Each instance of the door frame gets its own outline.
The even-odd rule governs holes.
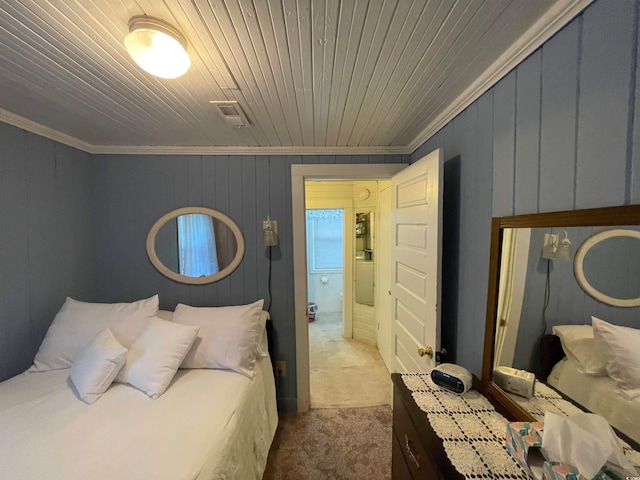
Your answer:
[[[293,243],[295,336],[296,342],[296,366],[297,406],[299,412],[307,412],[310,407],[309,336],[308,331],[307,302],[307,271],[305,195],[305,180],[387,180],[410,164],[292,164],[291,169]]]

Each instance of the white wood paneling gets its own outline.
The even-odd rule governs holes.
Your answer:
[[[69,0],[26,0],[22,2],[0,2],[0,119],[94,153],[149,153],[149,147],[187,154],[198,148],[207,153],[239,154],[261,148],[313,149],[315,153],[338,148],[364,153],[363,148],[391,149],[409,154],[427,127],[457,108],[463,94],[475,80],[502,65],[493,65],[513,44],[523,44],[522,33],[533,36],[551,22],[556,30],[590,0],[562,0],[469,2],[465,0],[434,0],[392,1],[290,0],[255,2],[248,0],[121,0],[117,2]],[[143,14],[161,18],[184,32],[193,64],[188,72],[177,80],[162,80],[146,74],[133,63],[122,45],[130,17]],[[227,125],[216,113],[210,100],[238,100],[251,125],[240,129]]]
[[[351,153],[372,147],[409,153],[442,119],[460,111],[462,105],[505,74],[501,69],[514,57],[539,46],[530,39],[547,38],[592,0],[494,0],[488,2],[461,0],[331,0],[321,1],[305,0],[257,1],[245,0],[117,0],[25,0],[20,2],[0,1],[0,120],[23,127],[36,126],[32,131],[47,132],[47,136],[94,153],[149,153],[148,148],[178,149],[180,153],[198,154],[198,147],[209,153],[235,153],[225,149],[288,148],[298,154],[297,148],[346,149]],[[161,18],[181,30],[187,39],[193,66],[181,79],[159,80],[136,67],[122,45],[130,17],[143,14]],[[216,114],[210,100],[237,100],[251,123],[242,129],[229,126]],[[21,117],[28,119],[20,124],[14,121]]]
[[[376,311],[375,307],[359,304],[354,302],[353,311],[353,339],[370,345],[376,345]]]

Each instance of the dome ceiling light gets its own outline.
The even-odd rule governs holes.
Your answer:
[[[180,77],[190,68],[191,61],[186,49],[186,38],[175,28],[161,20],[146,16],[134,16],[129,21],[129,33],[124,40],[124,44],[131,57],[143,70],[157,77],[169,79]]]

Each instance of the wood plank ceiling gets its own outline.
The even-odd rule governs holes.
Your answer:
[[[0,108],[90,145],[96,151],[109,151],[108,147],[163,146],[312,147],[383,147],[410,150],[460,96],[535,24],[554,6],[559,13],[580,2],[569,0],[225,0],[0,0]],[[138,69],[122,46],[130,17],[143,14],[160,18],[180,29],[186,37],[193,65],[183,77],[173,80],[158,79]],[[239,129],[226,125],[209,102],[213,100],[238,100],[251,125]]]

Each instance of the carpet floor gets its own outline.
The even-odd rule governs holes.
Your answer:
[[[325,409],[311,410],[305,413],[288,413],[280,415],[279,425],[270,452],[263,480],[360,480],[387,480],[391,478],[391,457],[392,411],[389,406],[378,407],[341,409]]]
[[[345,339],[342,335],[342,321],[340,313],[318,313],[315,322],[309,323],[309,343],[311,408],[346,408],[391,405],[392,384],[389,373],[376,347],[351,339]]]

